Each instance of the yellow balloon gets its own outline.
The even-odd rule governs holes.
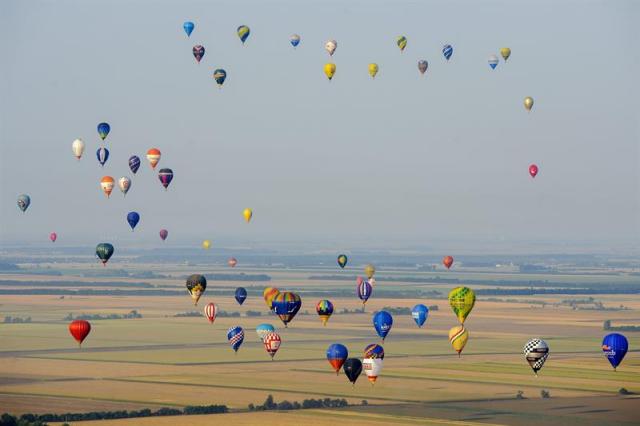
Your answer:
[[[468,340],[469,336],[468,330],[462,325],[458,325],[450,329],[449,334],[449,340],[453,347],[456,352],[460,355],[466,344]]]
[[[370,63],[368,66],[368,71],[372,78],[376,78],[375,77],[378,72],[379,68],[377,64],[375,63]]]
[[[207,250],[211,247],[211,241],[209,240],[204,240],[202,243],[202,247]]]
[[[454,313],[462,325],[473,308],[476,300],[475,293],[469,287],[456,287],[449,293],[448,297],[450,305]]]
[[[336,69],[336,65],[332,63],[326,63],[324,67],[324,72],[328,79],[331,80],[333,77],[335,73]]]
[[[524,104],[525,108],[527,111],[531,111],[532,107],[533,107],[534,101],[532,97],[526,97],[524,100]]]
[[[511,49],[507,47],[505,47],[500,49],[500,53],[504,60],[507,61],[511,54]]]
[[[272,307],[272,302],[275,297],[280,293],[278,289],[277,288],[267,287],[263,292],[263,297],[266,304],[269,309],[273,308]]]
[[[367,277],[367,278],[371,279],[375,273],[375,268],[373,265],[369,264],[365,266],[364,271],[364,272]]]
[[[250,221],[252,217],[252,209],[248,208],[246,208],[245,210],[244,208],[243,214],[244,218],[247,223],[250,222]]]
[[[407,38],[404,36],[398,36],[397,39],[397,44],[401,51],[402,52],[405,48],[407,44]]]

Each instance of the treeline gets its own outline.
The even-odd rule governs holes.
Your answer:
[[[145,290],[113,289],[84,289],[78,290],[58,288],[25,288],[23,289],[0,289],[0,295],[45,295],[68,296],[140,296],[144,295],[151,296],[177,296],[184,295],[184,291],[172,290],[163,290],[159,289]]]
[[[5,316],[4,318],[4,322],[5,324],[14,323],[12,324],[19,323],[31,323],[32,321],[31,316],[23,318],[19,317]]]
[[[410,289],[387,289],[379,287],[373,290],[374,297],[385,298],[442,298],[443,294],[439,291],[434,290]],[[343,288],[339,289],[321,290],[308,290],[304,288],[297,289],[297,292],[304,298],[305,296],[310,297],[326,298],[329,297],[344,297],[349,298],[355,296],[355,289],[356,285],[354,280],[353,289],[347,289]]]
[[[146,282],[93,282],[71,281],[29,281],[7,280],[0,280],[0,286],[7,287],[122,287],[129,288],[133,287],[140,288],[154,288],[154,285]]]
[[[221,318],[225,318],[242,317],[241,313],[236,311],[229,312],[225,311],[218,311],[216,314],[216,318],[220,317]],[[188,311],[186,312],[178,313],[173,316],[175,317],[201,317],[205,315],[200,311]],[[245,314],[245,316],[250,317],[262,316],[262,312],[249,310]]]
[[[5,413],[0,417],[0,426],[29,426],[44,425],[48,422],[88,421],[99,420],[168,416],[188,415],[211,414],[227,413],[229,408],[225,405],[209,405],[205,406],[187,406],[182,409],[168,408],[164,407],[154,411],[147,409],[127,411],[128,410],[92,412],[83,413],[45,414],[24,414],[18,417]]]
[[[612,325],[611,320],[605,320],[603,324],[603,329],[606,331],[628,331],[635,332],[640,331],[640,326],[627,325],[615,326]]]
[[[87,314],[83,314],[75,316],[71,313],[70,313],[62,319],[66,321],[79,320],[101,320],[124,319],[138,319],[143,317],[137,310],[133,310],[128,313],[124,314],[113,314],[103,315],[97,314],[91,315]]]
[[[264,282],[271,281],[271,277],[266,274],[251,274],[239,273],[237,274],[204,274],[204,275],[208,281],[240,281],[244,282],[249,281],[253,281]],[[187,276],[181,277],[186,280]]]
[[[296,401],[292,402],[286,401],[276,402],[272,395],[268,395],[264,403],[260,405],[249,404],[248,407],[249,411],[287,410],[307,409],[314,408],[339,408],[349,406],[347,400],[343,399],[332,399],[328,398],[322,399],[306,399],[301,403]],[[367,405],[365,400],[362,405]]]
[[[596,287],[570,288],[537,288],[515,289],[502,289],[498,288],[492,289],[478,289],[474,290],[477,296],[528,296],[549,294],[576,295],[603,294],[640,294],[640,285],[631,284],[629,285],[617,285],[617,286],[601,284],[602,288]]]
[[[386,311],[393,315],[411,315],[412,313],[412,308],[406,307],[392,307],[386,306],[381,309],[382,310]],[[430,305],[432,306],[428,306],[429,311],[437,311],[438,309],[438,305]]]

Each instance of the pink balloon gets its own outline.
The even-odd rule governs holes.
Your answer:
[[[57,239],[57,234],[54,232],[52,232],[49,237],[52,242],[55,242]]]

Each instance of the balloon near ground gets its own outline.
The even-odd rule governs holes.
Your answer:
[[[354,386],[359,377],[362,372],[362,363],[359,359],[355,358],[349,358],[344,361],[343,369],[345,374],[348,379],[352,384]]]
[[[215,320],[218,310],[217,305],[213,303],[208,303],[204,308],[204,313],[206,318],[208,319],[209,323],[213,324]]]
[[[287,328],[290,321],[291,322],[301,308],[302,304],[300,296],[292,292],[284,292],[276,294],[272,301],[273,310]]]
[[[274,332],[269,332],[271,333],[267,333],[263,339],[263,342],[265,349],[270,356],[272,360],[277,352],[281,345],[281,339],[280,335]]]
[[[325,327],[327,322],[333,313],[334,311],[334,307],[331,301],[327,300],[320,300],[316,306],[316,310],[322,322]]]
[[[419,304],[414,306],[411,312],[413,319],[420,328],[423,326],[426,321],[429,313],[428,307],[423,304]]]
[[[17,197],[17,205],[20,210],[24,213],[30,205],[31,203],[30,195],[22,194]]]
[[[365,347],[364,352],[364,357],[365,359],[370,358],[375,358],[384,359],[385,354],[382,346],[374,343],[369,345]]]
[[[114,252],[114,248],[112,244],[108,243],[99,243],[96,247],[96,255],[102,262],[105,266],[108,261],[112,256]]]
[[[243,287],[238,287],[235,292],[235,299],[239,305],[243,304],[247,297],[247,290]]]
[[[186,283],[186,287],[194,302],[195,306],[206,289],[207,285],[207,280],[203,275],[197,274],[192,274],[187,278]]]
[[[365,374],[372,385],[374,385],[382,369],[383,365],[383,359],[377,358],[365,358],[362,362],[362,367]]]
[[[337,376],[348,356],[348,352],[347,348],[343,345],[338,343],[334,343],[329,346],[326,352],[327,359],[335,371]]]
[[[227,336],[228,341],[232,348],[236,353],[242,344],[244,340],[244,331],[242,327],[238,326],[235,326],[228,329]]]
[[[604,336],[602,343],[602,349],[605,356],[612,366],[615,371],[624,358],[628,350],[628,340],[624,335],[617,333],[612,333]]]
[[[236,258],[234,257],[232,257],[228,259],[227,263],[229,267],[234,268],[237,264],[238,262]]]
[[[475,305],[476,297],[474,291],[467,287],[457,287],[449,292],[448,298],[451,308],[461,324],[463,324]]]
[[[73,320],[69,325],[69,331],[73,338],[77,341],[79,346],[80,346],[89,334],[91,330],[91,326],[89,322],[85,320]]]
[[[343,268],[347,265],[348,261],[348,257],[344,254],[340,254],[337,259],[337,262],[340,267]]]
[[[393,317],[389,312],[385,311],[379,311],[374,314],[373,319],[373,324],[376,331],[379,337],[384,341],[387,336],[391,330],[393,323]]]
[[[261,324],[256,327],[256,332],[260,340],[264,342],[264,337],[268,334],[276,331],[275,327],[273,325],[264,323],[265,324]]]
[[[451,328],[449,332],[449,340],[452,345],[454,349],[460,357],[462,351],[466,345],[469,337],[469,334],[466,328],[462,325],[458,325]]]
[[[547,359],[549,354],[549,347],[545,341],[537,338],[534,338],[527,342],[524,347],[523,352],[526,360],[530,366],[536,376],[538,372],[543,366]]]

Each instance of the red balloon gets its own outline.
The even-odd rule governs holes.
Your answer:
[[[454,261],[453,257],[451,256],[447,256],[445,257],[444,258],[442,264],[448,269],[450,269]]]
[[[73,320],[69,325],[69,330],[71,334],[78,343],[80,346],[91,331],[91,326],[89,322],[85,320]]]
[[[281,344],[281,337],[277,333],[271,332],[266,335],[263,340],[263,344],[266,351],[270,354],[272,361]]]
[[[237,262],[238,262],[236,258],[232,257],[228,260],[228,265],[233,268],[234,267],[236,266]]]
[[[55,232],[51,232],[49,237],[52,242],[55,242],[57,239],[57,234]]]
[[[534,178],[535,178],[538,173],[539,170],[537,165],[535,164],[531,164],[529,167],[529,173],[533,179]]]
[[[210,323],[213,323],[215,320],[217,312],[217,307],[214,303],[210,303],[205,306],[204,311],[205,315],[208,319]]]

